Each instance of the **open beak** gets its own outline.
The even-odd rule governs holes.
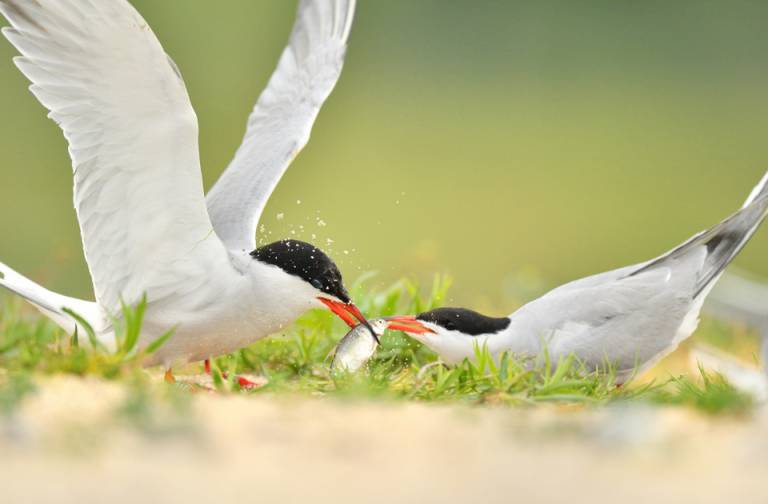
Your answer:
[[[381,343],[378,337],[368,321],[356,306],[352,303],[345,303],[322,297],[318,297],[317,299],[327,306],[330,310],[345,322],[351,329],[362,323],[370,332],[379,345]]]
[[[411,316],[394,316],[385,318],[388,322],[388,329],[397,330],[412,334],[426,334],[424,333],[436,334],[436,332],[425,325],[415,317]]]

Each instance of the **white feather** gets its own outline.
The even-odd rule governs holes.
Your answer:
[[[209,264],[227,259],[221,243],[212,236],[212,226],[206,211],[198,153],[198,124],[184,85],[151,29],[127,1],[55,0],[24,1],[8,0],[0,3],[0,11],[12,24],[2,32],[21,54],[15,61],[20,70],[32,81],[31,91],[50,112],[50,117],[58,123],[68,141],[74,175],[74,202],[80,225],[84,249],[98,303],[110,314],[119,313],[121,299],[128,304],[136,303],[144,293],[153,301],[180,290],[191,290],[202,282]]]
[[[249,118],[244,140],[230,165],[207,196],[208,210],[217,234],[230,250],[254,250],[257,224],[268,199],[291,162],[308,141],[312,127],[321,107],[333,89],[341,72],[355,5],[355,0],[301,0],[296,20],[289,42],[280,59],[278,65]]]
[[[126,0],[0,0],[0,11],[12,25],[2,32],[21,54],[14,62],[32,82],[30,88],[63,131],[68,141],[74,175],[74,200],[97,304],[54,294],[0,264],[0,284],[28,299],[68,331],[75,327],[63,308],[73,308],[93,324],[102,339],[115,339],[110,317],[119,315],[122,303],[133,305],[146,295],[148,301],[140,345],[145,345],[173,327],[174,335],[146,364],[194,360],[232,351],[283,328],[308,309],[320,306],[314,286],[274,266],[262,264],[240,250],[228,251],[219,236],[233,249],[253,248],[253,232],[258,215],[293,155],[305,144],[317,112],[339,77],[355,0],[302,0],[290,42],[269,85],[253,111],[243,145],[211,195],[210,206],[216,222],[215,232],[204,197],[199,159],[197,121],[180,74],[145,21]]]
[[[591,369],[597,369],[609,363],[615,366],[618,383],[626,381],[636,372],[645,370],[672,351],[695,331],[704,301],[726,267],[740,251],[768,214],[768,173],[754,189],[746,206],[712,228],[696,235],[671,251],[651,261],[603,273],[574,281],[557,288],[521,308],[510,316],[510,324],[505,330],[492,334],[471,336],[428,324],[437,334],[413,335],[440,354],[448,363],[474,357],[471,342],[484,341],[493,355],[507,351],[524,356],[541,356],[546,349],[553,362],[573,354]]]

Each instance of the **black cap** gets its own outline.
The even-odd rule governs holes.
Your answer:
[[[450,331],[458,331],[467,335],[476,336],[497,333],[509,327],[511,321],[508,317],[498,318],[488,317],[471,310],[460,308],[439,308],[434,310],[423,313],[417,316],[417,320],[432,323]]]
[[[317,289],[336,298],[345,303],[350,303],[351,299],[343,283],[342,276],[337,266],[323,251],[311,244],[297,240],[282,240],[259,248],[251,252],[251,256],[261,262],[279,267],[287,273],[302,279]]]

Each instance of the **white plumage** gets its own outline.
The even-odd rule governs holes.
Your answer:
[[[495,319],[497,331],[470,334],[460,328],[473,329],[469,323],[452,317],[468,317],[459,309],[446,309],[414,317],[400,317],[398,321],[402,328],[441,355],[448,363],[474,357],[475,346],[486,346],[494,356],[506,351],[519,355],[540,356],[546,351],[554,362],[573,354],[591,369],[614,365],[619,383],[651,366],[674,349],[696,330],[703,302],[725,269],[742,249],[768,214],[768,174],[767,172],[740,210],[713,227],[696,235],[671,251],[653,260],[584,278],[566,284],[529,303],[510,315],[502,325]],[[478,314],[469,314],[477,325],[491,319]]]
[[[131,306],[147,295],[148,305],[143,344],[178,324],[177,333],[159,354],[163,360],[200,358],[232,350],[277,330],[315,304],[311,292],[295,278],[274,271],[274,267],[254,263],[247,254],[255,247],[255,232],[260,213],[291,160],[306,143],[318,112],[340,75],[355,4],[354,0],[301,0],[291,38],[275,72],[250,117],[245,138],[233,161],[206,201],[200,169],[197,120],[180,73],[140,14],[125,0],[3,0],[0,11],[12,25],[2,32],[21,54],[14,62],[33,84],[29,87],[64,132],[73,164],[74,201],[97,303],[75,300],[49,292],[0,263],[0,284],[23,296],[68,330],[75,326],[61,309],[70,308],[84,316],[107,345],[115,344],[110,318],[120,314],[121,301]]]
[[[311,128],[322,105],[333,89],[340,75],[353,15],[355,1],[318,2],[310,0],[302,0],[289,45],[285,49],[275,71],[250,116],[245,137],[232,162],[207,196],[208,209],[219,237],[231,250],[252,250],[255,246],[255,234],[256,226],[269,196],[294,158],[309,140]]]

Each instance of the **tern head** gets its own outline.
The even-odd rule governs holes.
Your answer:
[[[353,302],[343,283],[342,275],[334,262],[320,249],[308,243],[297,240],[283,240],[255,249],[250,255],[255,259],[263,263],[278,267],[284,272],[293,277],[301,280],[305,288],[294,290],[291,295],[307,297],[308,304],[312,306],[325,306],[347,323],[350,327],[354,327],[360,323],[364,324],[373,332],[367,320]]]
[[[504,331],[509,327],[511,322],[508,317],[496,318],[486,316],[471,310],[460,308],[440,308],[412,316],[397,316],[388,318],[390,329],[403,331],[441,355],[445,360],[455,362],[461,361],[465,356],[473,354],[475,343],[487,343],[492,336]]]

